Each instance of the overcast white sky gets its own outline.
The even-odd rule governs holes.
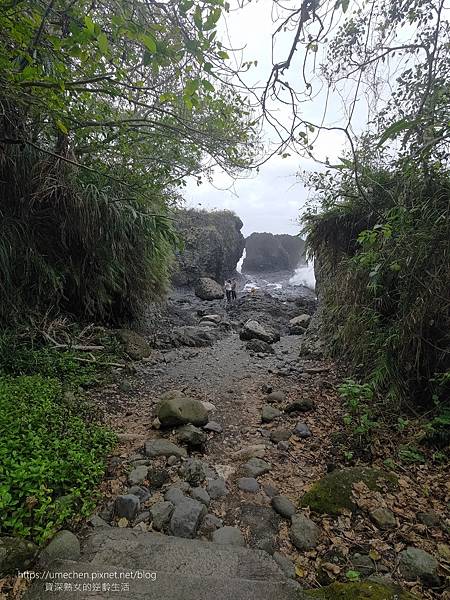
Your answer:
[[[283,159],[279,156],[275,156],[250,178],[238,180],[234,183],[224,174],[216,171],[212,185],[207,182],[198,187],[194,181],[190,181],[184,194],[188,206],[209,209],[229,209],[235,211],[244,223],[243,232],[246,236],[255,231],[266,231],[274,233],[298,233],[300,228],[298,223],[299,215],[304,209],[309,193],[296,176],[298,172],[320,168],[313,161],[294,156]],[[231,12],[227,17],[227,31],[223,30],[223,42],[235,48],[244,48],[243,52],[244,60],[258,60],[258,66],[250,71],[247,77],[247,84],[263,84],[267,79],[272,66],[271,53],[271,37],[274,27],[271,14],[272,0],[260,0],[250,4],[243,9]],[[342,154],[343,141],[337,133],[330,132],[322,135],[315,147],[315,154],[323,160],[327,155],[332,161]],[[303,106],[309,120],[316,122],[321,119],[324,97],[320,97],[313,102]],[[287,46],[292,37],[288,33],[278,46],[281,55],[285,57]],[[275,133],[268,128],[265,133],[266,140],[271,141],[275,140]],[[332,114],[333,120],[338,121],[342,115]]]

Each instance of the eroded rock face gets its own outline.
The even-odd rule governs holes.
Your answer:
[[[208,277],[221,282],[234,274],[238,262],[242,255],[245,245],[245,239],[241,232],[242,222],[235,214],[229,211],[217,211],[211,212],[191,210],[183,210],[176,213],[175,226],[183,239],[184,247],[176,257],[176,262],[172,280],[175,286],[194,285],[202,277]]]
[[[246,256],[243,263],[242,272],[255,272],[276,271],[293,270],[302,262],[304,262],[304,255],[305,243],[301,238],[285,234],[277,235],[269,233],[252,233],[245,241]]]

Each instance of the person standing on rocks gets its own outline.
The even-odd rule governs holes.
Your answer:
[[[224,286],[225,290],[226,298],[227,303],[231,302],[232,294],[232,283],[230,279],[228,279],[227,281],[226,279]]]
[[[236,279],[233,278],[231,284],[231,298],[232,300],[236,300],[237,298],[237,283]]]

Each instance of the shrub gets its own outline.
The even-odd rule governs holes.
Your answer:
[[[412,399],[430,407],[439,395],[443,399],[449,391],[449,379],[445,376],[450,366],[450,215],[449,211],[450,179],[449,174],[439,168],[425,173],[401,162],[389,167],[365,165],[360,181],[365,197],[347,174],[331,182],[324,177],[317,186],[322,198],[322,212],[307,217],[308,246],[316,258],[319,292],[323,300],[324,332],[331,340],[331,352],[346,359],[352,372],[372,386],[377,394],[390,401],[393,408]]]
[[[103,474],[105,457],[114,443],[114,435],[102,427],[85,421],[80,415],[83,411],[69,403],[64,402],[61,383],[54,378],[36,375],[18,377],[0,376],[0,510],[2,517],[0,528],[1,534],[19,535],[40,542],[52,535],[66,520],[77,515],[87,515],[94,505],[95,499],[94,491]]]
[[[166,289],[172,254],[177,238],[167,214],[166,198],[160,190],[133,191],[114,181],[107,181],[94,173],[76,171],[51,159],[44,159],[28,148],[21,150],[12,147],[0,157],[0,195],[1,211],[0,234],[0,272],[2,276],[2,293],[0,301],[0,322],[20,321],[32,312],[67,311],[76,316],[93,320],[118,321],[136,316],[145,302],[160,298]]]

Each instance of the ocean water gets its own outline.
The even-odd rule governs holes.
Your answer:
[[[294,274],[289,280],[289,284],[293,286],[303,286],[313,290],[315,289],[315,283],[314,266],[312,262],[301,266],[296,269]]]

